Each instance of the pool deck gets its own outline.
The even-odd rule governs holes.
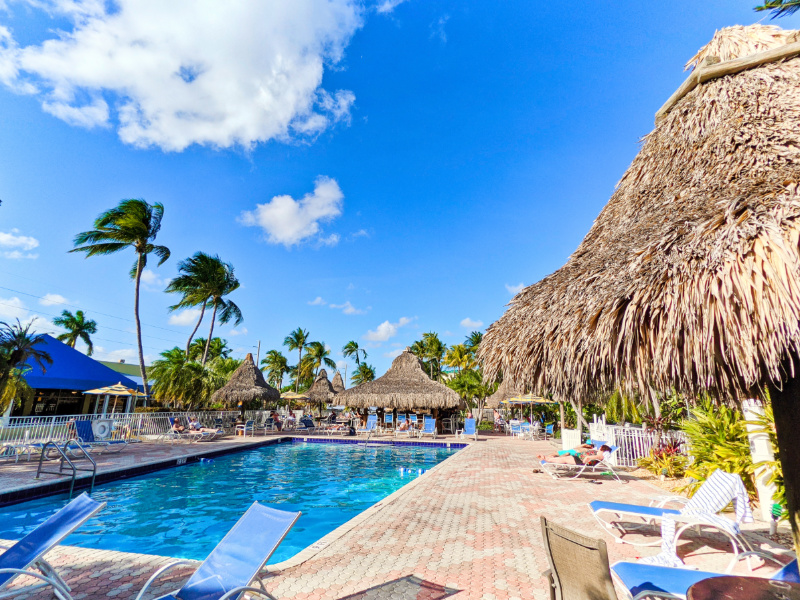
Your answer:
[[[542,515],[587,535],[607,540],[611,562],[655,554],[659,550],[612,543],[592,517],[586,504],[593,499],[635,503],[645,502],[664,491],[632,477],[625,485],[602,477],[597,484],[588,480],[556,481],[544,474],[531,472],[537,454],[553,451],[553,443],[524,441],[502,437],[489,437],[473,443],[334,531],[292,559],[268,568],[267,589],[280,599],[443,598],[453,595],[460,599],[497,600],[519,598],[550,598],[541,572],[547,569],[539,522]],[[75,600],[132,599],[149,576],[170,558],[61,546],[47,556],[73,588]],[[678,552],[688,564],[712,571],[723,571],[730,549],[720,536],[690,534],[682,542]],[[756,533],[760,523],[745,534],[754,545],[790,557]],[[159,594],[174,589],[188,571],[178,569],[175,576],[152,590]],[[161,447],[151,452],[192,452],[198,445]],[[46,589],[20,598],[51,599],[53,594]],[[773,569],[765,568],[755,572],[766,577]],[[0,486],[7,469],[0,465]],[[251,444],[238,440],[226,444]]]

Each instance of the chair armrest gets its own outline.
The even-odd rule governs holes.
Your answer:
[[[542,576],[548,580],[548,585],[550,593],[550,600],[558,600],[557,596],[557,592],[555,580],[551,569],[547,569],[546,571],[542,572]]]
[[[157,578],[169,570],[177,566],[185,564],[192,564],[193,561],[185,560],[180,560],[167,564],[156,571],[145,584],[134,600],[141,600],[148,589]]]
[[[48,577],[35,571],[29,570],[10,568],[0,568],[0,574],[7,573],[27,576],[39,579],[53,586],[53,588],[62,594],[66,598],[70,598],[69,591],[59,582],[53,578]]]

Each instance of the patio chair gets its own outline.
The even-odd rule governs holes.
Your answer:
[[[312,418],[308,415],[304,415],[300,420],[298,425],[295,430],[296,432],[315,433],[317,428]]]
[[[689,588],[696,583],[706,579],[723,575],[718,573],[621,561],[614,564],[611,568],[612,574],[628,592],[631,600],[638,600],[652,596],[670,598],[685,599]],[[769,579],[769,580],[796,583],[800,583],[797,558],[783,567]],[[755,553],[762,557],[776,560],[771,556],[760,553]]]
[[[643,546],[652,546],[661,544],[664,557],[671,560],[663,566],[677,566],[682,564],[675,552],[678,540],[684,531],[692,527],[709,527],[717,530],[727,537],[732,546],[734,557],[732,563],[737,560],[740,550],[753,551],[752,547],[741,534],[740,523],[753,521],[746,489],[738,475],[717,470],[707,479],[681,510],[672,509],[661,506],[644,506],[610,502],[594,501],[589,504],[593,514],[599,523],[619,542]],[[649,542],[637,542],[624,539],[627,533],[638,530],[657,521],[662,521],[661,539]],[[736,517],[735,521],[718,514],[733,501],[735,505]],[[643,523],[637,523],[632,527],[626,527],[622,524],[625,517],[642,519]],[[613,517],[608,521],[600,516],[609,514]]]
[[[70,587],[56,571],[44,558],[45,554],[57,545],[106,505],[93,500],[86,493],[82,493],[42,523],[11,547],[1,547],[4,551],[0,556],[0,598],[4,598],[30,592],[43,587],[52,586],[55,595],[61,600],[71,600]],[[23,588],[8,589],[13,580],[21,576],[31,577],[39,581]]]
[[[365,435],[375,434],[377,427],[377,415],[372,414],[367,417],[366,427],[362,428],[358,428],[355,433],[358,435],[364,434]]]
[[[418,429],[418,416],[415,414],[410,414],[409,417],[410,424],[414,431]]]
[[[601,460],[590,460],[585,463],[571,464],[552,463],[542,459],[539,463],[541,470],[549,475],[554,479],[566,479],[570,480],[578,478],[585,474],[590,475],[610,475],[620,483],[624,483],[611,463],[612,456],[620,449],[616,446],[609,446],[611,452],[607,452]]]
[[[243,591],[275,599],[265,588],[264,583],[258,574],[300,516],[301,512],[289,512],[273,509],[254,502],[180,589],[159,597],[159,600],[235,600]],[[149,588],[161,575],[179,565],[193,564],[193,561],[179,560],[160,568],[151,576],[135,599],[141,600]]]
[[[509,425],[509,432],[512,437],[521,437],[522,431],[521,422],[514,420],[512,420]]]
[[[548,436],[553,439],[554,435],[554,425],[555,424],[551,423],[545,425],[543,434],[544,440],[548,440]]]
[[[238,435],[240,431],[242,435],[245,438],[249,433],[252,438],[255,434],[255,426],[253,420],[247,420],[244,424],[236,425],[236,433]]]
[[[419,432],[419,437],[421,438],[426,435],[431,435],[434,440],[437,434],[436,423],[436,419],[430,418],[431,419],[426,418],[423,422],[423,428]]]
[[[476,420],[473,418],[467,418],[464,424],[464,428],[456,431],[456,438],[462,438],[465,436],[472,436],[477,442],[477,435]]]
[[[394,417],[393,413],[385,413],[384,418],[383,429],[390,433],[394,428]]]
[[[550,568],[542,574],[550,583],[550,600],[575,600],[580,599],[603,600],[617,600],[609,565],[606,543],[602,540],[593,539],[552,523],[542,516],[541,521],[544,546]]]
[[[85,448],[92,451],[106,452],[120,452],[126,448],[128,443],[126,440],[113,440],[105,441],[96,439],[93,431],[92,424],[89,420],[78,420],[74,422],[77,438],[77,442]]]

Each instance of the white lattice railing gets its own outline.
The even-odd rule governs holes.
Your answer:
[[[618,446],[619,450],[615,454],[616,464],[621,466],[636,467],[638,459],[649,455],[650,451],[656,443],[658,437],[655,431],[642,429],[641,427],[626,427],[606,424],[603,420],[597,420],[589,424],[590,439],[606,441],[610,445]],[[676,441],[683,443],[682,449],[686,452],[689,447],[684,433],[680,431],[669,430],[661,432],[661,443]]]

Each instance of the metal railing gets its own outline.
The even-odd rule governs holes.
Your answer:
[[[649,455],[651,449],[655,446],[659,436],[655,431],[633,426],[627,427],[607,424],[601,420],[589,423],[590,439],[606,441],[610,445],[618,446],[619,450],[614,455],[617,465],[636,468],[638,459]],[[660,439],[662,444],[674,441],[682,443],[684,452],[689,448],[684,432],[673,430],[661,431]]]

